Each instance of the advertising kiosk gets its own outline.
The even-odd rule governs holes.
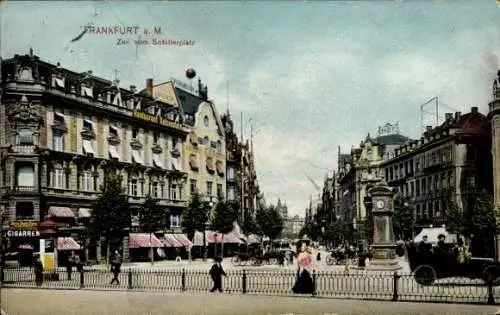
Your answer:
[[[57,228],[56,223],[49,219],[47,219],[39,225],[40,241],[40,258],[45,272],[55,272],[57,267],[57,248],[56,244],[57,240]]]

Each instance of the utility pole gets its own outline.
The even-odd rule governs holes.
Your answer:
[[[243,135],[243,112],[241,112],[240,131],[240,138],[241,156],[240,160],[241,176],[241,202],[242,220],[242,224],[246,223],[245,222],[245,217],[244,196],[244,185],[245,179],[244,160],[244,156]]]

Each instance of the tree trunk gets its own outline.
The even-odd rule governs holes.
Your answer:
[[[151,265],[154,265],[154,250],[152,244],[151,245],[152,239],[152,233],[150,233],[150,253]]]
[[[224,243],[223,241],[224,237],[224,233],[221,238],[221,257],[223,260],[224,256]]]
[[[110,261],[109,262],[110,250],[110,246],[109,241],[110,240],[106,239],[106,265],[109,265]]]

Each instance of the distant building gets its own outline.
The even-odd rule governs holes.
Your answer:
[[[296,215],[292,217],[287,217],[284,221],[284,228],[282,233],[281,234],[283,238],[288,238],[293,239],[298,238],[301,231],[305,224],[305,220],[297,215]]]
[[[281,217],[285,220],[288,218],[288,205],[287,207],[286,202],[283,204],[282,204],[280,199],[279,198],[276,206],[276,210],[280,213]]]

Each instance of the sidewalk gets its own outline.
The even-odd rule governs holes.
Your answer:
[[[499,306],[413,303],[326,299],[307,297],[278,297],[247,295],[238,295],[211,293],[158,293],[118,292],[82,291],[62,291],[15,289],[8,289],[3,291],[3,302],[4,308],[9,315],[59,315],[74,314],[83,315],[98,314],[102,315],[131,314],[165,315],[170,314],[182,315],[193,314],[216,315],[270,315],[287,314],[316,315],[378,314],[394,315],[399,314],[452,314],[471,315],[494,314]]]

